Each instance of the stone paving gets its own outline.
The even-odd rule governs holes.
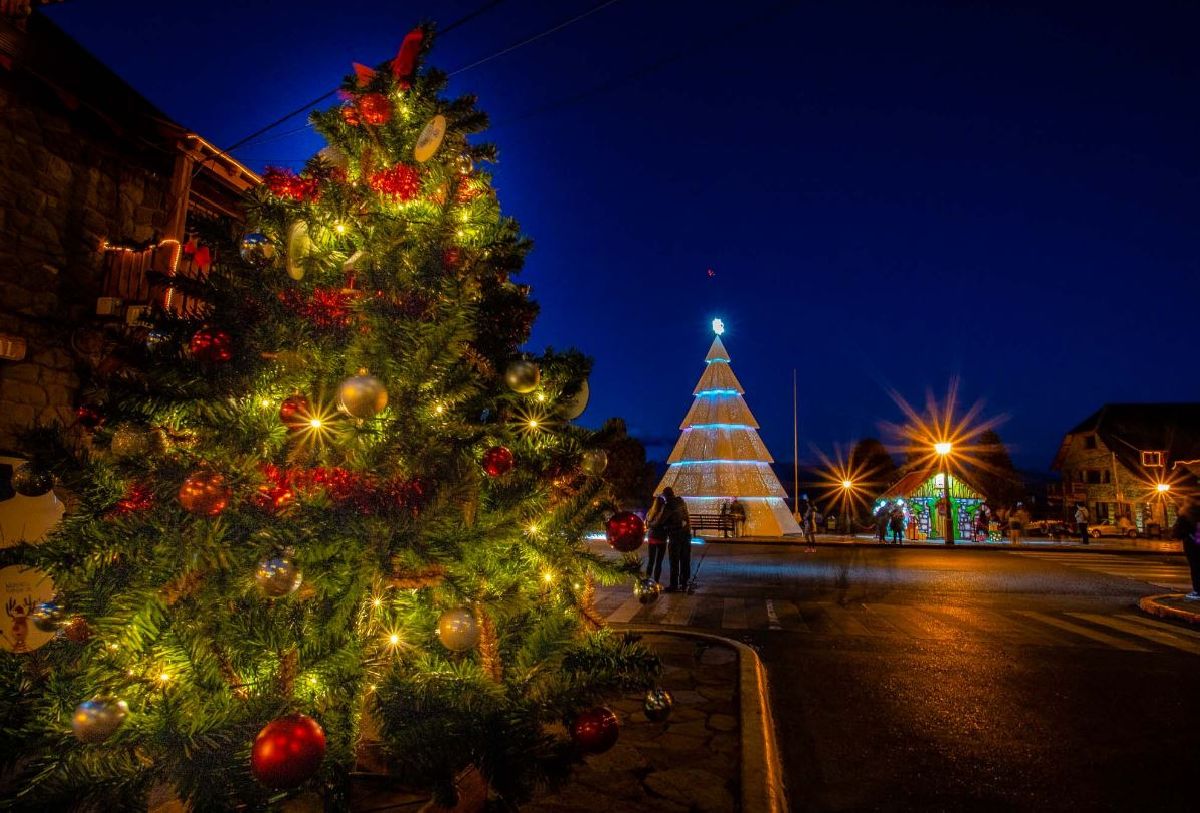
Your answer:
[[[537,798],[521,810],[536,813],[581,813],[600,810],[606,813],[719,813],[740,810],[740,736],[738,712],[738,660],[736,651],[724,645],[677,636],[648,634],[642,640],[661,657],[664,666],[661,684],[673,693],[676,706],[666,723],[651,723],[642,712],[642,693],[633,693],[609,704],[622,723],[619,742],[606,754],[589,757],[561,790]]]

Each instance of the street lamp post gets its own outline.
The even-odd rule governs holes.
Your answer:
[[[852,536],[851,513],[851,494],[854,484],[852,480],[848,479],[844,479],[841,484],[843,491],[842,507],[847,537]]]
[[[955,544],[954,536],[953,511],[950,493],[950,476],[948,462],[948,457],[952,450],[952,443],[943,441],[934,444],[934,448],[940,459],[943,478],[943,497],[945,504],[945,544],[950,545]]]

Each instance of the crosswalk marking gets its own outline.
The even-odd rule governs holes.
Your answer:
[[[1200,645],[1176,636],[1163,628],[1147,629],[1131,624],[1122,617],[1080,613],[1071,613],[1071,615],[1099,625],[1106,626],[1131,635],[1149,639],[1161,644],[1195,654],[1200,654]]]
[[[1009,555],[1035,558],[1098,574],[1127,578],[1171,590],[1190,590],[1190,574],[1185,564],[1138,557],[1096,553],[1009,551]]]
[[[1168,649],[1200,656],[1200,633],[1128,613],[1112,615],[1084,612],[1003,611],[966,605],[799,601],[779,598],[722,597],[680,593],[667,594],[646,605],[627,593],[610,590],[597,596],[597,606],[609,622],[731,630],[769,630],[773,634],[795,634],[868,640],[890,637],[920,641],[938,641],[950,646],[961,640],[993,640],[1002,645],[1069,647],[1107,647],[1129,652],[1150,652]]]
[[[767,599],[766,602],[767,615],[770,629],[778,630],[782,628],[772,599]]]
[[[1129,651],[1148,652],[1146,648],[1140,646],[1108,634],[1043,613],[1028,611],[1020,611],[1020,614],[1041,623],[1050,625],[1093,640],[1114,648]]]

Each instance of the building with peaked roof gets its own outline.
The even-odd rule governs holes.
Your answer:
[[[1200,403],[1114,403],[1105,405],[1066,433],[1051,467],[1060,472],[1062,480],[1051,496],[1068,518],[1077,502],[1086,504],[1093,522],[1116,522],[1126,517],[1139,532],[1153,534],[1166,530],[1174,523],[1176,502],[1171,493],[1197,486],[1196,461],[1200,461]]]
[[[121,367],[123,348],[141,346],[140,315],[153,304],[184,313],[194,310],[198,301],[186,294],[186,279],[207,273],[210,254],[192,240],[197,225],[226,224],[235,233],[245,192],[260,182],[256,174],[161,111],[28,2],[0,2],[0,449],[16,448],[20,435],[38,423],[72,423],[78,392]]]
[[[932,468],[909,472],[887,489],[875,503],[874,509],[877,513],[884,504],[899,503],[905,512],[907,539],[945,539],[945,474]],[[986,496],[960,475],[951,473],[949,482],[950,501],[954,523],[953,529],[958,539],[970,539],[973,535],[977,513]]]
[[[723,328],[717,319],[714,323],[716,335],[705,359],[706,367],[695,389],[692,405],[680,426],[681,434],[668,460],[668,468],[659,486],[659,491],[669,486],[686,501],[691,514],[718,514],[723,503],[736,496],[746,509],[746,521],[741,533],[752,536],[775,536],[800,533],[799,526],[786,505],[786,492],[771,467],[773,460],[757,431],[759,427],[744,398],[744,390],[731,368],[729,355],[721,339]]]

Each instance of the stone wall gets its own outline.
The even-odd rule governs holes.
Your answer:
[[[94,310],[102,279],[102,240],[148,240],[165,225],[171,156],[164,151],[137,150],[85,109],[71,109],[47,88],[19,73],[0,70],[0,332],[24,337],[29,348],[23,361],[0,361],[0,450],[15,450],[17,435],[37,422],[71,421],[77,391],[85,378],[89,360],[79,340],[79,328],[95,328]]]

